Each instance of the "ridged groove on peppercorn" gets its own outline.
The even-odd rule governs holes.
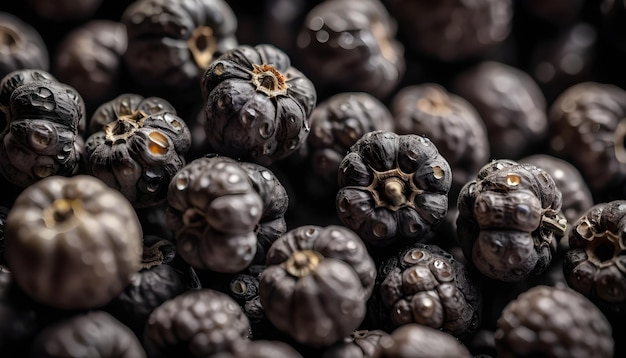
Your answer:
[[[49,66],[48,49],[41,36],[34,27],[15,16],[7,12],[0,12],[0,45],[3,49],[3,55],[0,61],[0,79],[13,71],[25,69],[39,69],[45,71],[49,71]]]
[[[605,311],[622,314],[626,307],[626,243],[623,238],[626,224],[626,201],[622,200],[597,204],[584,213],[577,221],[573,223],[568,235],[569,249],[566,253],[563,268],[566,279],[570,287],[583,294]]]
[[[134,94],[123,94],[101,105],[93,115],[89,125],[90,136],[86,139],[87,173],[97,177],[126,196],[131,203],[138,208],[152,206],[165,201],[169,184],[174,175],[185,165],[185,155],[191,145],[191,134],[183,119],[179,118],[169,101],[156,97],[145,98]]]
[[[206,102],[205,113],[206,117],[205,128],[207,142],[216,153],[268,166],[273,162],[284,158],[296,151],[305,141],[309,133],[309,117],[316,103],[317,95],[314,85],[305,75],[291,65],[291,61],[286,53],[269,44],[261,44],[254,47],[242,45],[220,56],[206,71],[202,79],[202,92]]]
[[[149,354],[153,352],[161,354],[166,353],[174,356],[205,357],[232,349],[233,345],[245,344],[250,330],[249,322],[237,303],[225,294],[211,289],[200,289],[187,291],[167,301],[155,309],[150,316],[146,326],[144,343]]]
[[[512,30],[513,0],[482,0],[470,2],[459,0],[451,0],[434,3],[421,1],[405,0],[388,0],[387,4],[390,12],[397,20],[400,32],[399,36],[404,39],[406,46],[424,55],[446,62],[459,62],[477,57],[504,42]]]
[[[353,332],[342,340],[324,351],[321,356],[321,358],[341,358],[345,357],[360,358],[372,357],[372,356],[377,348],[381,339],[388,336],[389,334],[382,330],[376,329],[371,330],[358,330]]]
[[[586,357],[606,358],[613,357],[614,342],[612,335],[612,328],[607,319],[596,306],[583,296],[571,289],[564,287],[536,286],[524,292],[506,306],[497,322],[497,329],[495,335],[498,357],[534,357],[538,356],[579,358]]]
[[[589,185],[592,191],[610,190],[621,187],[626,179],[626,148],[624,144],[626,133],[626,91],[614,85],[591,82],[583,82],[570,87],[559,96],[550,108],[550,118],[551,148],[559,157],[566,158],[578,168]]]
[[[87,313],[74,316],[48,326],[38,335],[33,343],[31,355],[38,357],[54,357],[71,356],[75,357],[86,356],[95,356],[105,358],[139,358],[146,357],[146,353],[138,339],[129,328],[104,311],[92,311]]]
[[[458,240],[465,256],[484,276],[503,281],[518,281],[541,274],[547,269],[557,248],[558,243],[565,233],[567,221],[561,212],[562,195],[551,176],[546,171],[529,164],[521,164],[511,160],[494,160],[482,168],[475,180],[467,183],[460,192],[458,202],[459,214],[456,221]]]
[[[331,186],[336,187],[338,168],[345,154],[353,144],[367,132],[378,130],[392,131],[394,126],[392,115],[384,104],[367,92],[343,92],[332,96],[317,105],[311,114],[310,119],[311,132],[307,138],[307,150],[309,154],[313,172]]]
[[[79,132],[84,128],[84,103],[78,92],[69,86],[49,79],[51,76],[40,71],[24,70],[10,73],[2,81],[0,110],[5,114],[6,125],[0,133],[0,173],[10,182],[21,187],[25,187],[41,179],[54,175],[70,176],[76,173],[84,150],[84,144]],[[5,102],[8,96],[9,102]]]
[[[487,131],[491,157],[500,158],[519,159],[522,155],[531,151],[547,137],[548,132],[547,106],[545,97],[538,85],[530,75],[514,67],[495,61],[485,61],[468,70],[463,72],[455,79],[454,88],[455,92],[467,100],[476,109],[485,125]]]
[[[195,268],[234,273],[243,270],[251,264],[255,256],[257,244],[257,237],[255,232],[263,213],[263,200],[253,187],[246,172],[238,163],[225,161],[218,157],[203,157],[190,162],[177,173],[170,182],[167,197],[168,205],[166,217],[168,227],[175,232],[178,254],[188,263]]]
[[[383,98],[389,94],[402,79],[405,72],[404,46],[395,39],[396,31],[395,19],[390,16],[386,8],[378,1],[349,0],[338,2],[322,2],[309,11],[298,33],[296,53],[314,82],[319,86],[328,88],[331,93],[339,91],[362,91],[370,93],[378,98]]]
[[[481,294],[478,288],[471,279],[465,266],[453,258],[451,254],[434,245],[415,243],[380,264],[376,292],[378,301],[372,300],[371,311],[378,316],[382,326],[392,328],[412,323],[416,323],[445,331],[457,337],[467,337],[475,331],[478,326],[480,316]]]
[[[407,134],[418,134],[426,137],[433,142],[441,154],[448,162],[453,172],[451,196],[455,197],[462,186],[473,178],[483,165],[487,163],[490,157],[489,142],[485,125],[479,114],[473,106],[463,98],[448,92],[440,84],[430,83],[410,86],[401,89],[393,98],[390,107],[393,115],[395,132],[402,135]]]
[[[446,216],[448,205],[448,192],[451,186],[452,174],[448,163],[429,139],[415,134],[401,135],[384,131],[373,131],[365,134],[353,145],[342,161],[338,173],[339,190],[336,199],[337,214],[344,225],[357,232],[366,243],[375,246],[386,246],[405,241],[416,241],[424,239]]]
[[[414,323],[405,325],[396,329],[388,336],[381,339],[377,348],[371,358],[379,358],[390,357],[397,358],[413,358],[446,357],[469,358],[472,356],[468,349],[451,335],[436,329],[426,326]]]
[[[195,99],[198,83],[203,73],[218,56],[238,45],[236,37],[237,19],[227,2],[222,0],[180,0],[176,1],[162,0],[140,0],[129,5],[124,12],[121,19],[127,30],[128,48],[124,55],[125,63],[134,79],[143,86],[175,93],[174,96],[191,94]]]
[[[375,265],[357,234],[346,228],[333,225],[325,227],[307,225],[290,230],[274,242],[267,255],[267,265],[260,278],[259,295],[266,315],[272,324],[301,344],[318,347],[329,346],[343,338],[355,330],[365,317],[365,302],[371,294],[376,275]]]
[[[80,309],[97,307],[107,303],[121,292],[130,282],[133,274],[140,269],[142,246],[142,228],[131,204],[119,193],[92,176],[80,175],[68,178],[57,176],[44,179],[28,187],[19,195],[10,211],[5,228],[6,253],[9,265],[19,286],[36,301],[61,309]]]

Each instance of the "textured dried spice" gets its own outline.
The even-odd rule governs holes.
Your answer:
[[[623,314],[626,309],[626,244],[622,238],[626,223],[626,201],[618,200],[595,205],[587,211],[573,224],[568,236],[569,244],[569,249],[566,253],[563,268],[565,276],[569,286],[581,293],[607,312]]]
[[[97,177],[126,196],[131,203],[138,208],[156,205],[165,201],[169,184],[172,178],[185,164],[184,157],[191,145],[191,134],[183,119],[177,116],[175,109],[166,100],[156,97],[145,98],[135,94],[123,94],[101,105],[94,113],[89,125],[89,136],[86,141],[87,172]]]
[[[388,246],[398,243],[423,240],[445,217],[448,207],[448,193],[450,189],[452,178],[450,166],[430,140],[417,134],[399,135],[392,132],[375,131],[366,133],[351,148],[340,164],[338,175],[339,190],[336,199],[336,207],[340,220],[349,228],[357,232],[366,243],[375,246]]]
[[[305,141],[310,131],[309,117],[316,103],[317,94],[313,83],[294,67],[286,53],[271,45],[262,44],[254,47],[243,45],[229,51],[218,58],[206,71],[202,80],[202,92],[206,102],[205,113],[206,117],[205,126],[206,138],[209,145],[216,153],[267,166],[273,162],[284,158],[296,151]]]
[[[559,241],[564,235],[567,221],[561,212],[562,195],[551,176],[546,171],[529,164],[522,164],[509,160],[496,160],[484,166],[478,174],[476,179],[466,184],[460,192],[458,202],[457,232],[459,242],[465,256],[484,276],[503,281],[520,281],[526,278],[538,275],[545,271],[551,262]]]
[[[121,194],[92,176],[79,175],[68,178],[57,176],[44,179],[30,186],[20,194],[10,211],[5,228],[5,242],[8,262],[14,273],[16,282],[33,300],[62,309],[82,309],[100,306],[107,303],[120,293],[130,282],[133,274],[140,270],[142,247],[142,228],[132,206]]]
[[[289,231],[274,242],[267,255],[267,268],[261,273],[259,290],[261,303],[270,322],[278,329],[292,337],[295,341],[308,346],[321,347],[330,346],[354,331],[364,319],[366,310],[365,302],[371,294],[376,275],[376,268],[363,243],[355,233],[343,227],[331,225],[323,228],[315,226],[302,226]]]

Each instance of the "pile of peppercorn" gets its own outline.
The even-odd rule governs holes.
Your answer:
[[[138,0],[116,1],[30,0],[0,4],[0,353],[8,357],[615,357],[626,355],[626,219],[626,73],[621,68],[626,58],[626,4],[611,0],[442,0]]]

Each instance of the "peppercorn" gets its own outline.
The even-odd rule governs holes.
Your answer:
[[[221,352],[219,354],[211,357],[222,358],[269,358],[267,357],[276,358],[302,358],[302,355],[286,343],[274,340],[256,340],[238,344],[233,346],[231,351]]]
[[[497,323],[498,327],[495,334],[497,357],[570,357],[574,358],[591,357],[603,358],[613,357],[614,342],[612,336],[612,329],[607,319],[596,306],[583,296],[573,290],[565,287],[535,286],[522,293],[505,307]]]
[[[377,348],[371,358],[416,358],[439,357],[447,357],[468,358],[472,356],[465,346],[458,341],[451,335],[427,326],[416,324],[408,324],[394,330],[390,335],[381,339]]]
[[[206,104],[205,113],[206,117],[205,128],[207,143],[218,154],[267,166],[273,162],[284,158],[296,151],[304,143],[309,132],[309,117],[316,103],[317,94],[313,83],[291,64],[291,60],[283,51],[269,44],[261,44],[254,47],[243,45],[227,52],[214,61],[206,71],[202,80],[202,91]]]
[[[355,331],[341,341],[326,349],[321,356],[321,358],[341,358],[345,357],[358,358],[363,358],[372,357],[372,356],[379,345],[380,340],[389,335],[385,331],[374,329],[376,330],[359,330]]]
[[[429,139],[416,134],[399,135],[392,132],[375,131],[364,134],[353,146],[342,161],[338,173],[339,190],[336,199],[336,206],[339,219],[349,228],[357,232],[368,245],[376,247],[390,246],[423,240],[445,217],[448,207],[448,194],[452,180],[451,170],[448,163]]]
[[[7,12],[0,12],[0,54],[0,79],[14,71],[25,69],[36,69],[45,71],[49,71],[49,66],[48,49],[41,36],[34,27],[15,16]]]
[[[548,268],[557,249],[558,243],[565,233],[567,221],[561,212],[562,196],[551,176],[546,171],[529,164],[520,164],[511,160],[495,160],[483,167],[475,179],[465,185],[462,189],[458,199],[457,236],[464,255],[482,274],[489,278],[509,282],[519,281],[541,274]]]

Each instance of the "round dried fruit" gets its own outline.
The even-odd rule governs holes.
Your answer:
[[[146,353],[138,339],[131,330],[106,312],[100,311],[92,311],[84,314],[77,315],[46,327],[36,338],[33,343],[31,356],[44,358],[63,357],[89,357],[108,358],[141,358],[146,357]]]
[[[587,211],[574,223],[568,235],[569,249],[566,253],[563,268],[568,285],[586,296],[599,306],[603,310],[614,313],[618,312],[623,313],[626,308],[626,243],[623,238],[626,227],[626,200],[618,200],[609,202],[597,204]]]
[[[23,69],[36,69],[48,71],[49,65],[48,51],[46,45],[37,30],[27,23],[7,12],[0,12],[0,47],[2,54],[0,57],[0,79],[12,72]]]
[[[291,336],[297,342],[305,345],[317,347],[329,346],[342,339],[356,329],[363,320],[366,312],[365,302],[371,294],[376,275],[376,268],[363,243],[355,233],[341,226],[332,226],[322,227],[307,225],[291,230],[274,242],[267,255],[267,268],[261,273],[259,289],[260,299],[266,315],[275,327]]]
[[[155,309],[150,316],[145,330],[144,343],[147,352],[150,357],[207,357],[222,352],[232,350],[234,345],[246,344],[250,328],[248,320],[236,302],[223,293],[209,289],[200,289],[185,292],[167,301]]]
[[[496,160],[484,166],[478,174],[476,179],[466,184],[460,192],[458,201],[457,236],[465,257],[472,262],[481,273],[490,278],[503,281],[519,281],[543,273],[548,267],[557,248],[558,243],[565,233],[567,221],[561,212],[562,196],[553,179],[546,171],[529,164],[522,164],[509,160]]]
[[[191,145],[191,135],[184,121],[178,117],[174,108],[166,100],[156,97],[146,98],[133,94],[122,94],[113,100],[102,104],[93,115],[89,125],[90,136],[86,139],[87,172],[103,181],[120,192],[137,208],[155,205],[165,200],[169,184],[172,178],[185,164],[184,156]]]
[[[317,95],[313,83],[295,68],[291,66],[291,61],[285,53],[272,45],[262,44],[254,47],[243,45],[229,51],[216,60],[207,70],[202,80],[202,91],[207,103],[205,110],[206,119],[205,128],[208,144],[219,154],[257,163],[267,166],[276,160],[282,159],[293,153],[304,143],[309,132],[309,117],[316,103]]]
[[[607,319],[598,308],[583,296],[573,290],[566,287],[535,286],[524,292],[506,306],[497,322],[497,330],[495,334],[497,355],[501,357],[558,357],[585,358],[589,357],[602,358],[613,357],[614,341],[612,337],[612,329]]]
[[[359,330],[352,333],[341,341],[330,347],[322,353],[321,358],[343,358],[347,357],[354,358],[363,358],[372,357],[372,356],[379,345],[381,339],[389,334],[381,330]]]
[[[436,246],[417,243],[385,260],[379,267],[377,290],[374,295],[377,299],[371,301],[371,311],[378,315],[383,327],[390,329],[411,323],[416,323],[445,331],[457,337],[467,337],[475,331],[478,326],[481,301],[480,291],[470,278],[468,272],[463,264],[457,261],[447,252]]]
[[[336,198],[336,206],[340,220],[349,228],[357,232],[366,243],[375,246],[387,246],[409,240],[415,241],[424,239],[445,217],[448,207],[448,192],[451,186],[452,178],[450,166],[431,141],[424,137],[415,134],[399,135],[392,132],[376,131],[366,133],[351,147],[349,152],[342,161],[338,173],[339,191]]]
[[[168,206],[166,213],[167,226],[174,232],[177,243],[177,253],[190,265],[199,269],[208,269],[213,271],[234,273],[243,270],[253,262],[257,248],[257,237],[255,232],[263,213],[263,200],[253,187],[245,170],[237,162],[220,159],[222,157],[202,157],[191,162],[180,170],[173,178],[170,183],[167,196]]]
[[[380,341],[378,346],[371,358],[384,358],[388,357],[399,358],[418,358],[441,357],[471,358],[472,356],[468,349],[452,336],[448,334],[424,325],[414,324],[408,324],[394,330],[388,337],[383,337]]]
[[[8,215],[5,231],[6,254],[9,265],[19,286],[36,301],[62,309],[83,309],[104,305],[120,293],[130,282],[133,274],[140,269],[142,246],[142,228],[131,204],[119,193],[92,176],[79,175],[70,178],[55,176],[41,180],[25,189],[16,200]]]

